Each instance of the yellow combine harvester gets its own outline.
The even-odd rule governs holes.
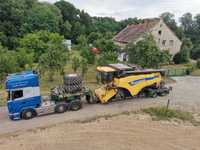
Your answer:
[[[95,90],[95,95],[98,101],[102,103],[106,103],[110,101],[124,99],[134,97],[139,97],[143,96],[152,97],[154,98],[158,96],[164,96],[168,94],[171,89],[164,86],[163,82],[161,80],[161,76],[163,72],[164,74],[164,70],[155,70],[149,69],[145,70],[143,69],[139,69],[135,66],[131,65],[117,64],[111,64],[107,66],[97,67],[98,74],[97,76],[99,81],[104,84],[101,88]]]

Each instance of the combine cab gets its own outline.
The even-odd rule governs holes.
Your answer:
[[[100,88],[95,90],[95,97],[96,95],[98,101],[102,103],[106,103],[112,100],[117,100],[124,99],[132,97],[142,97],[140,96],[152,97],[154,98],[158,96],[164,96],[170,93],[171,88],[169,88],[165,87],[164,83],[161,79],[165,72],[165,70],[142,69],[141,69],[134,65],[114,64],[109,64],[111,65],[101,67],[97,67],[98,75],[98,80],[103,84],[105,84]]]

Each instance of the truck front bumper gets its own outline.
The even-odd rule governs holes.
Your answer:
[[[20,117],[20,113],[12,113],[14,114],[9,114],[9,118],[12,120],[20,120],[21,118]]]

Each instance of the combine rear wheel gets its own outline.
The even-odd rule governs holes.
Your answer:
[[[126,99],[125,91],[122,89],[118,89],[117,93],[115,97],[115,98],[119,100],[123,100]]]
[[[157,90],[158,89],[149,89],[147,93],[148,97],[153,98],[157,98],[158,95]]]

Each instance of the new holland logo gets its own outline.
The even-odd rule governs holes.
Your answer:
[[[129,82],[130,87],[131,86],[135,86],[135,85],[145,81],[153,80],[154,79],[159,78],[159,76],[153,76],[155,77],[151,77],[137,80]]]

